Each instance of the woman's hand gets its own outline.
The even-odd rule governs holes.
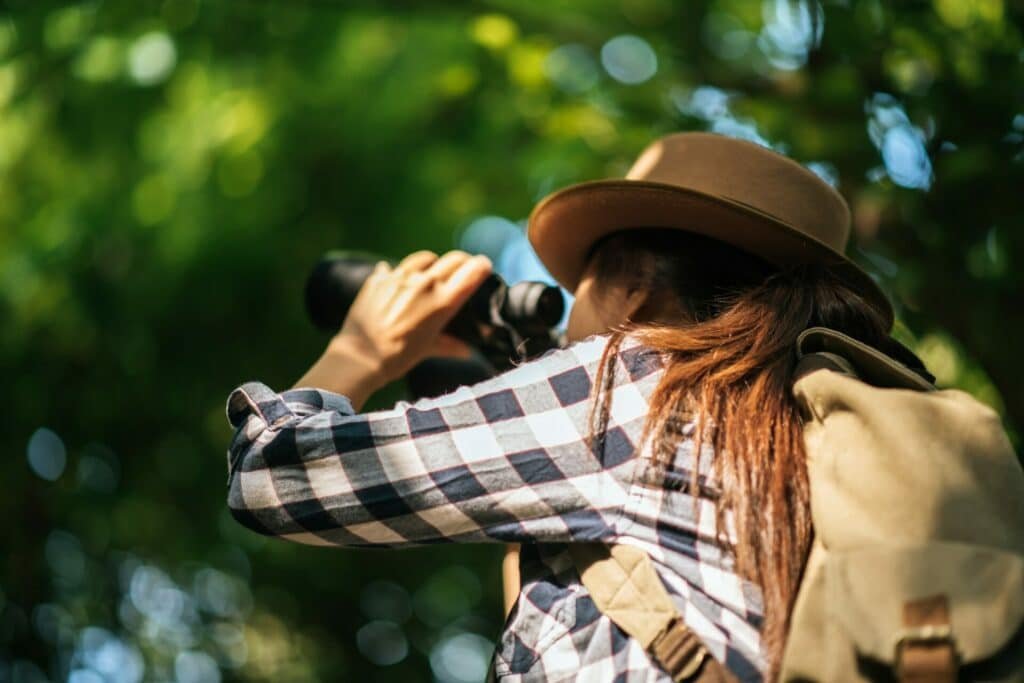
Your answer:
[[[407,256],[393,269],[384,262],[379,263],[358,293],[339,332],[331,341],[326,352],[296,385],[320,387],[347,395],[358,409],[369,395],[389,382],[403,376],[414,366],[429,356],[450,354],[459,347],[441,331],[491,272],[491,263],[485,256],[472,256],[462,251],[451,251],[440,257],[428,251],[420,251]]]
[[[485,256],[472,256],[462,251],[451,251],[440,257],[428,250],[410,254],[393,269],[381,261],[360,290],[336,339],[357,349],[369,362],[379,368],[384,382],[400,378],[426,357],[437,354],[448,342],[442,342],[441,331],[492,270],[490,262]]]

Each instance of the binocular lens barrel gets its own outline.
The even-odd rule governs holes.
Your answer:
[[[559,323],[564,313],[564,299],[559,288],[540,282],[525,281],[509,286],[501,312],[504,319],[527,327],[532,330],[550,329]]]

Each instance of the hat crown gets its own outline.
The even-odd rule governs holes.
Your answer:
[[[752,142],[715,134],[690,132],[672,134],[656,140],[643,151],[625,176],[627,180],[659,183],[722,198],[755,210],[775,221],[786,224],[841,253],[845,250],[850,234],[850,214],[848,206],[838,192],[811,171],[791,159]]]

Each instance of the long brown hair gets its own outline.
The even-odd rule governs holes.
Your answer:
[[[713,471],[720,490],[717,527],[724,539],[724,515],[730,512],[736,534],[733,548],[739,573],[761,587],[764,605],[763,644],[771,675],[777,672],[793,603],[813,535],[800,414],[790,391],[795,362],[795,342],[801,331],[816,324],[834,328],[883,350],[888,350],[887,325],[881,314],[826,267],[810,266],[781,270],[722,242],[679,231],[648,229],[617,232],[596,245],[590,258],[599,287],[607,283],[650,293],[633,320],[614,330],[595,382],[592,434],[599,434],[607,422],[614,365],[624,334],[629,331],[665,359],[665,371],[652,396],[643,438],[652,440],[654,458],[666,465],[672,462],[683,435],[679,425],[692,420],[696,454],[704,441],[714,447]]]

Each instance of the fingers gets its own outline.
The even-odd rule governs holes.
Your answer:
[[[392,305],[401,307],[405,306],[428,290],[432,292],[433,305],[439,309],[455,310],[462,305],[483,282],[492,269],[489,259],[484,256],[474,256],[462,251],[454,250],[441,256],[429,251],[419,251],[407,256],[392,270],[383,270],[379,264],[375,274],[379,272],[392,283]]]
[[[377,262],[368,279],[372,278],[375,279],[379,279],[392,272],[392,268],[388,262],[383,260]]]
[[[457,308],[463,304],[484,281],[492,271],[492,264],[486,256],[478,255],[462,261],[442,286],[442,293],[447,305]]]
[[[444,282],[454,274],[460,266],[473,256],[463,251],[454,250],[446,253],[436,260],[426,271],[426,275],[432,279],[439,282]]]
[[[436,253],[426,250],[421,250],[408,255],[392,270],[385,271],[384,276],[388,279],[392,302],[404,303],[410,298],[416,296],[433,285],[433,279],[427,275],[427,270],[438,258]]]
[[[409,273],[420,272],[425,270],[438,260],[438,255],[428,250],[421,250],[408,255],[396,266],[395,270],[405,273]]]

